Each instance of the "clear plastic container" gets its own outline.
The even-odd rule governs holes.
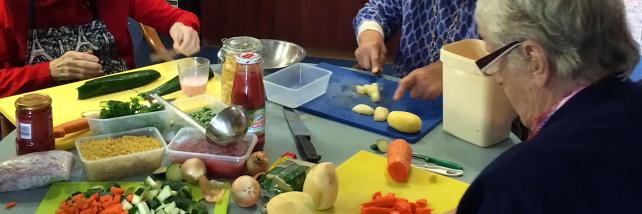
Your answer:
[[[483,40],[464,40],[446,45],[442,47],[440,59],[443,63],[443,130],[453,135],[478,146],[485,147],[491,146],[509,137],[511,124],[516,115],[503,90],[492,77],[483,75],[476,65],[474,61],[488,54],[484,47]]]
[[[166,109],[166,110],[120,117],[107,119],[86,118],[93,135],[99,135],[115,133],[146,127],[156,127],[162,134],[170,127],[172,119],[174,115],[171,111]]]
[[[236,147],[212,145],[206,142],[206,138],[197,129],[187,127],[180,130],[171,142],[167,148],[169,160],[174,163],[181,163],[190,158],[198,158],[204,161],[207,169],[207,173],[208,177],[234,179],[239,176],[243,175],[245,162],[249,157],[253,149],[257,142],[257,137],[253,135],[248,135],[243,142],[239,142]]]
[[[332,72],[328,70],[321,68],[311,64],[297,63],[269,75],[264,78],[264,82],[267,98],[271,101],[291,108],[295,108],[324,94],[325,94]]]
[[[159,131],[153,127],[137,129],[111,134],[101,135],[89,137],[83,137],[76,140],[75,144],[76,148],[80,148],[79,145],[95,140],[110,138],[116,138],[124,136],[144,136],[151,137],[159,141],[163,147],[137,153],[117,156],[95,160],[86,160],[80,150],[78,150],[79,156],[84,165],[85,170],[88,180],[93,181],[102,181],[136,175],[142,175],[151,173],[160,167],[164,151],[167,145]]]

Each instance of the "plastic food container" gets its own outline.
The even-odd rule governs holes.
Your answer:
[[[297,63],[269,75],[265,76],[264,81],[265,88],[268,100],[291,108],[295,108],[324,94],[325,94],[332,72],[328,70],[321,68],[311,64]]]
[[[480,40],[462,40],[442,47],[440,59],[443,64],[443,130],[455,136],[478,146],[485,147],[491,146],[509,137],[511,124],[516,115],[503,90],[492,77],[483,75],[476,65],[474,61],[488,54],[484,47],[484,42]]]
[[[192,97],[179,99],[171,103],[175,106],[182,111],[188,114],[198,111],[205,107],[210,108],[214,113],[218,113],[229,106],[218,98],[205,94],[204,95],[200,95]],[[180,117],[174,113],[174,117],[173,118],[175,123],[179,125],[180,128],[188,126],[189,127],[190,125]],[[175,133],[179,129],[174,129]]]
[[[165,148],[167,145],[157,128],[152,127],[148,127],[124,132],[88,137],[83,137],[76,140],[75,144],[76,148],[80,148],[79,145],[95,140],[110,138],[116,138],[124,136],[145,136],[153,138],[159,141],[163,147],[136,153],[117,156],[95,160],[86,160],[83,155],[80,149],[78,149],[79,156],[84,165],[85,170],[88,180],[93,181],[106,181],[112,179],[125,177],[135,175],[149,174],[160,167]]]
[[[154,127],[163,133],[169,128],[173,117],[173,112],[166,110],[120,117],[107,119],[86,118],[93,135],[100,135],[120,132],[147,127]]]
[[[254,135],[248,135],[243,142],[239,142],[236,147],[222,146],[218,146],[207,143],[204,135],[194,128],[187,127],[180,130],[167,148],[170,161],[174,163],[181,163],[190,158],[198,158],[204,161],[207,169],[207,173],[208,177],[235,179],[243,174],[245,162],[249,157],[253,149],[257,142],[257,137]]]

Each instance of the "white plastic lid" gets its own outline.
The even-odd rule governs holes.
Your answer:
[[[242,64],[255,64],[260,63],[261,59],[261,55],[257,53],[253,52],[246,52],[242,53],[239,53],[236,57],[236,59],[237,63]]]

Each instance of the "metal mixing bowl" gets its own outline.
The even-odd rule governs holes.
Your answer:
[[[302,47],[296,44],[289,42],[280,40],[264,39],[260,39],[263,45],[262,56],[264,61],[262,65],[264,69],[277,69],[286,67],[292,64],[297,63],[304,59],[307,53]]]

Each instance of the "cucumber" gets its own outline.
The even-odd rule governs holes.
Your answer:
[[[150,94],[156,94],[160,96],[161,96],[175,92],[181,90],[180,83],[178,75],[177,76],[164,83],[157,87],[149,91],[145,92],[139,94],[139,96],[144,97],[148,96]],[[214,72],[210,69],[208,77],[208,80],[214,77]]]
[[[162,205],[162,204],[158,199],[154,198],[155,199],[151,199],[147,201],[147,205],[148,204],[150,209],[156,209]]]
[[[122,201],[121,204],[122,208],[126,210],[128,210],[132,209],[133,206],[126,200],[126,199]]]
[[[128,210],[128,214],[137,214],[138,212],[138,208],[134,206],[133,208],[132,206],[132,208]]]
[[[154,70],[142,70],[138,71],[108,76],[92,80],[86,82],[81,86],[77,88],[78,94],[78,99],[82,100],[102,95],[118,92],[143,86],[152,82],[161,76],[159,72]]]
[[[133,195],[132,198],[132,203],[130,204],[136,205],[141,203],[141,198],[142,200],[141,196],[137,195]],[[142,203],[144,203],[143,201]]]
[[[190,207],[194,202],[190,199],[180,197],[176,197],[175,199],[176,207],[182,210],[188,210]]]
[[[151,210],[149,208],[146,203],[141,203],[137,204],[137,207],[140,214],[151,214]]]
[[[172,196],[170,187],[167,184],[158,195],[157,197],[160,201],[164,201],[171,196]]]

